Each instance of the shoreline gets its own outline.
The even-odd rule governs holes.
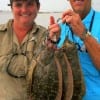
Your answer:
[[[36,23],[43,26],[47,28],[49,24],[49,22],[50,16],[54,16],[55,17],[55,21],[56,20],[61,17],[61,13],[63,12],[39,12],[36,19],[35,20]],[[13,18],[12,12],[10,11],[0,11],[0,24],[3,24],[7,22],[8,20]]]

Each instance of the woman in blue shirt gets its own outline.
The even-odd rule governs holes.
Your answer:
[[[70,10],[70,9],[64,12],[63,11],[62,18],[62,23],[59,24],[55,23],[54,18],[55,17],[50,18],[50,24],[49,28],[52,33],[55,32],[55,33],[58,32],[59,29],[61,33],[60,37],[60,40],[58,44],[57,43],[58,48],[61,48],[65,40],[68,39],[75,43],[77,46],[78,50],[78,54],[79,58],[83,73],[86,87],[86,92],[83,98],[83,100],[100,100],[100,24],[100,13],[94,10],[93,9],[91,6],[91,0],[69,0],[69,1],[71,5],[73,10]]]

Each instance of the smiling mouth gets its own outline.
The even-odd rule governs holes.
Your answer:
[[[20,14],[20,17],[27,18],[28,18],[32,15],[30,14]]]
[[[29,14],[21,14],[21,16],[25,17],[29,17],[31,15]]]

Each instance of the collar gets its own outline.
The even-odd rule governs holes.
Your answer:
[[[5,31],[10,30],[11,32],[12,28],[12,25],[13,19],[11,19],[5,24],[0,25],[0,31]],[[31,31],[31,33],[34,33],[32,34],[37,33],[35,32],[39,29],[39,25],[37,25],[34,21],[33,23],[33,27]]]
[[[13,35],[12,27],[13,19],[10,19],[6,24],[0,25],[0,31],[7,31],[7,35],[8,33],[10,37],[12,33]],[[26,37],[24,39],[22,45],[26,40],[27,42],[27,38],[29,34],[30,38],[34,35],[38,33],[38,31],[40,28],[39,24],[38,26],[34,21],[33,24],[33,28],[31,29],[32,30],[28,32]],[[33,39],[32,37],[31,42]],[[16,39],[15,38],[15,40],[16,40]]]
[[[83,23],[88,29],[91,22],[94,11],[91,7],[91,9],[89,13],[88,13],[86,17],[82,20]]]

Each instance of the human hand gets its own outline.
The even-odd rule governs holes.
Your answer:
[[[50,23],[48,27],[48,35],[47,40],[46,44],[47,42],[47,47],[50,48],[56,49],[57,51],[57,44],[60,38],[59,39],[60,35],[60,27],[58,23],[56,22],[55,21],[54,17],[52,16],[50,16]]]
[[[74,33],[78,36],[81,37],[82,35],[85,31],[85,27],[82,22],[81,17],[80,15],[71,10],[69,10],[65,11],[62,15],[62,21],[63,23],[67,23],[71,28],[73,32]]]
[[[48,36],[52,41],[57,42],[58,38],[59,40],[60,32],[60,27],[58,23],[56,22],[55,21],[54,17],[52,16],[50,16],[50,23],[48,28],[49,32],[49,35]]]

